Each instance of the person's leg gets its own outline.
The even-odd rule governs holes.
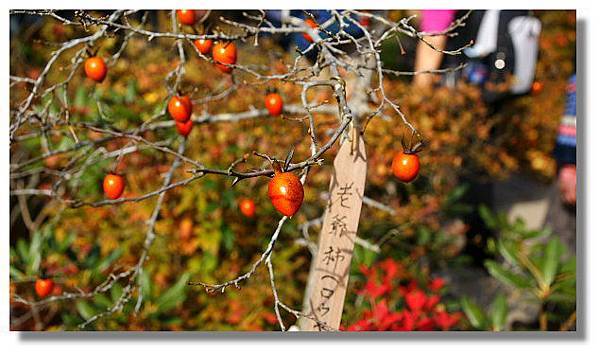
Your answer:
[[[562,242],[567,246],[569,255],[574,256],[576,252],[576,205],[570,206],[565,204],[561,199],[558,183],[553,186],[553,192],[545,224],[551,229],[553,234],[559,237]]]
[[[493,188],[491,182],[481,182],[469,177],[465,177],[461,179],[461,184],[467,184],[469,188],[465,194],[462,202],[472,207],[472,211],[466,216],[464,221],[467,225],[465,253],[471,257],[474,265],[482,267],[485,260],[491,257],[486,251],[487,239],[493,236],[493,231],[488,228],[479,213],[478,205],[483,205],[491,207],[493,199]]]

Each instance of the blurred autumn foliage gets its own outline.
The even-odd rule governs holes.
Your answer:
[[[350,284],[352,290],[346,300],[343,327],[349,330],[471,329],[461,316],[458,300],[444,300],[442,283],[432,275],[440,265],[462,261],[466,226],[455,221],[461,214],[459,177],[468,173],[482,179],[501,179],[517,171],[527,171],[546,183],[554,177],[552,150],[563,107],[566,81],[574,69],[575,35],[575,11],[538,11],[543,24],[536,78],[542,87],[536,93],[513,99],[494,114],[481,102],[478,90],[462,83],[455,88],[437,87],[427,93],[413,89],[407,79],[386,79],[386,90],[428,142],[421,157],[421,176],[412,184],[401,184],[391,177],[389,167],[394,153],[401,149],[400,138],[405,132],[390,110],[373,119],[364,132],[369,156],[366,195],[392,208],[395,213],[365,206],[358,235],[380,247],[379,253],[356,246]],[[267,178],[247,179],[231,187],[231,179],[210,175],[167,192],[156,227],[157,237],[141,279],[143,302],[137,312],[135,298],[120,312],[96,322],[90,328],[101,330],[277,330],[268,275],[262,268],[240,288],[213,295],[185,284],[192,278],[214,283],[236,277],[257,259],[266,244],[279,217],[267,199]],[[110,274],[136,262],[144,240],[145,226],[154,206],[154,199],[93,208],[59,209],[61,202],[37,195],[26,200],[33,217],[43,221],[35,232],[27,229],[20,214],[11,212],[11,293],[34,301],[33,282],[41,273],[56,280],[56,292],[93,289]],[[109,125],[122,130],[135,128],[164,108],[168,95],[164,83],[166,74],[177,66],[178,57],[172,42],[159,38],[149,41],[133,36],[102,84],[92,84],[79,70],[68,87],[70,121]],[[260,150],[283,159],[293,145],[296,157],[309,157],[310,138],[302,115],[285,115],[282,119],[267,116],[256,119],[196,125],[187,139],[186,155],[209,166],[224,168],[245,154]],[[335,147],[324,155],[326,165],[312,169],[307,180],[305,200],[300,212],[284,227],[273,258],[279,290],[279,297],[300,309],[310,262],[310,252],[298,241],[302,236],[299,226],[322,215]],[[199,59],[188,45],[183,88],[195,99],[219,94],[235,83],[252,82],[219,99],[197,105],[195,113],[243,112],[251,107],[263,108],[266,88],[276,87],[287,105],[300,102],[300,88],[288,82],[254,82],[248,74],[236,71],[234,79]],[[110,292],[85,299],[52,303],[32,313],[27,305],[11,302],[12,329],[73,330],[80,322],[106,309],[123,292],[118,283]],[[47,19],[30,26],[19,26],[11,38],[11,75],[35,78],[53,50],[53,44],[81,34],[76,29]],[[150,149],[140,149],[123,157],[116,169],[126,178],[126,196],[134,197],[159,188],[162,176],[168,169],[173,158]],[[281,49],[271,37],[260,37],[260,47],[239,43],[239,63],[269,69],[271,73],[283,72],[295,54]],[[91,201],[102,199],[101,181],[114,162],[114,158],[91,163],[77,179],[69,180],[65,196]],[[33,163],[56,174],[70,165],[92,157],[93,148]],[[41,148],[39,136],[11,144],[11,157],[17,152],[24,157],[38,157]],[[48,132],[51,146],[67,148],[76,144],[64,125]],[[317,136],[324,141],[337,125],[337,117],[316,113]],[[145,139],[170,144],[179,138],[174,127],[143,133]],[[99,42],[99,55],[107,58],[119,49],[121,38],[112,35]],[[49,75],[50,82],[63,81],[72,52],[64,54]],[[18,83],[10,88],[11,110],[27,95],[26,83]],[[256,204],[256,216],[247,218],[238,209],[239,198],[251,197]],[[97,145],[109,153],[128,144],[125,139],[111,139]],[[59,113],[64,104],[52,96],[35,105]],[[310,90],[309,99],[332,102],[331,92],[326,89]],[[33,183],[39,188],[50,187],[56,177],[46,173]],[[98,141],[103,134],[78,128],[78,134]],[[175,172],[175,179],[188,177],[191,166],[184,164]],[[240,169],[263,165],[261,158],[251,157]],[[168,27],[166,14],[157,14],[158,26]],[[11,211],[18,208],[19,199],[11,196]],[[319,231],[311,230],[313,240]]]

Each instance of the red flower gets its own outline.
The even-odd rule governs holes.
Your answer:
[[[368,280],[365,286],[365,289],[358,291],[359,294],[366,294],[373,298],[374,299],[383,295],[387,292],[389,291],[389,287],[385,285],[381,285],[377,284],[377,282],[373,280]]]
[[[434,308],[439,302],[440,300],[440,296],[438,295],[433,295],[429,297],[426,302],[426,309],[430,310]]]
[[[458,323],[463,315],[459,313],[449,314],[445,311],[441,293],[446,284],[445,280],[440,277],[430,279],[426,284],[427,288],[421,288],[418,280],[404,269],[404,264],[389,258],[370,267],[360,264],[359,269],[366,279],[358,293],[369,296],[371,308],[363,309],[361,313],[361,319],[347,327],[340,327],[340,330],[357,331],[430,331],[435,329],[446,330],[452,329]],[[400,297],[400,305],[405,305],[397,311],[394,305],[398,303]]]
[[[441,312],[437,312],[434,316],[434,319],[438,327],[443,330],[448,330],[454,326],[460,319],[462,314],[458,313],[449,314],[445,311],[439,311]]]
[[[432,280],[429,285],[429,289],[432,291],[438,291],[444,287],[445,285],[445,281],[443,278],[439,277],[437,277]]]
[[[416,280],[412,280],[405,286],[399,286],[399,291],[400,295],[404,296],[408,293],[416,289],[417,288],[417,284]]]
[[[347,328],[347,331],[365,331],[372,330],[370,327],[369,321],[366,319],[362,319],[351,325]]]
[[[413,290],[417,289],[418,285],[417,284],[417,280],[413,279],[412,279],[407,286],[407,290],[409,291],[413,291]]]
[[[422,331],[430,331],[434,329],[435,323],[433,319],[428,317],[424,317],[424,318],[419,319],[416,326],[416,329]]]
[[[400,330],[409,331],[414,329],[416,324],[416,317],[412,312],[405,310],[402,312],[403,318],[403,326]]]
[[[373,274],[374,270],[363,264],[362,264],[360,265],[359,266],[359,271],[364,275],[367,277],[369,277]]]
[[[395,330],[393,326],[400,323],[399,322],[403,319],[403,314],[398,312],[394,312],[392,313],[388,313],[384,318],[379,325],[379,330]]]
[[[378,302],[373,311],[373,317],[376,322],[380,322],[384,317],[386,317],[389,312],[386,301],[384,300],[380,300],[382,301]]]
[[[393,260],[393,259],[389,258],[384,261],[380,263],[380,265],[384,271],[385,273],[384,279],[384,283],[388,283],[392,281],[396,276],[398,274],[399,268],[398,264]]]
[[[424,292],[418,289],[414,289],[416,290],[411,291],[405,295],[405,299],[406,303],[411,310],[416,311],[420,311],[425,305],[427,301],[427,297]]]

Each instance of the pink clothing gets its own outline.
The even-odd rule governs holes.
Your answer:
[[[559,127],[559,134],[565,136],[577,137],[576,136],[576,127],[574,126],[570,126],[562,125],[560,126]]]
[[[421,22],[420,26],[422,31],[427,32],[438,32],[446,29],[453,21],[456,10],[421,10]]]

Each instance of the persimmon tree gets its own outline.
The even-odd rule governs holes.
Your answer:
[[[320,324],[319,320],[305,310],[292,307],[279,296],[272,256],[287,223],[301,206],[305,192],[309,193],[311,172],[330,164],[326,157],[341,141],[352,140],[351,129],[365,135],[371,123],[378,120],[396,122],[411,149],[420,147],[425,139],[401,109],[395,94],[390,92],[387,83],[388,77],[411,76],[420,73],[395,71],[384,67],[381,57],[382,44],[390,39],[420,41],[447,55],[458,55],[463,48],[437,49],[427,41],[428,36],[451,35],[465,23],[461,17],[440,33],[424,33],[416,29],[414,16],[392,21],[384,13],[349,10],[331,10],[326,17],[318,18],[308,11],[296,16],[284,15],[276,26],[262,10],[245,11],[236,17],[230,11],[215,16],[211,11],[155,12],[127,10],[97,12],[76,10],[71,16],[54,11],[13,10],[11,15],[42,16],[54,22],[59,42],[46,44],[54,49],[33,76],[11,75],[11,105],[10,128],[11,156],[11,196],[18,201],[11,212],[20,215],[31,234],[75,209],[97,210],[106,207],[132,205],[148,200],[155,201],[152,210],[145,222],[145,234],[136,257],[117,267],[105,266],[110,271],[105,280],[86,290],[76,288],[48,294],[45,290],[37,301],[15,292],[13,300],[30,308],[37,318],[40,310],[56,302],[89,299],[108,293],[117,285],[123,290],[102,312],[91,314],[79,327],[83,329],[100,319],[116,313],[133,301],[137,313],[144,301],[144,277],[150,253],[160,235],[156,229],[157,222],[166,217],[163,202],[172,191],[186,188],[212,176],[229,181],[231,188],[261,178],[277,179],[285,174],[283,191],[296,188],[303,197],[280,196],[269,187],[269,194],[253,199],[270,199],[281,216],[275,224],[265,247],[251,264],[231,279],[208,282],[199,274],[186,284],[196,291],[203,288],[210,293],[223,293],[230,288],[239,288],[263,266],[268,272],[277,323],[283,331],[289,328],[282,310],[297,319],[306,318]],[[167,56],[176,58],[174,65],[165,61],[146,66],[147,75],[161,72],[161,66],[170,68],[163,78],[163,88],[148,94],[158,109],[143,114],[143,119],[123,120],[109,102],[96,95],[97,119],[86,119],[86,112],[79,112],[74,92],[83,82],[110,90],[124,90],[111,87],[112,73],[122,63],[133,63],[145,54],[142,46],[161,46]],[[295,142],[284,145],[257,143],[235,159],[211,165],[197,158],[188,149],[191,129],[202,130],[221,123],[242,124],[267,117],[272,121],[259,121],[266,126],[264,141],[270,141],[270,135],[285,136]],[[143,151],[152,151],[160,155],[161,172],[142,194],[131,194],[128,175],[136,171],[123,172],[127,157]],[[87,193],[81,176],[106,160],[110,166],[103,172],[105,197]],[[272,42],[272,37],[302,39],[306,46],[290,55],[278,53]],[[266,85],[270,90],[259,99],[266,107],[247,104],[245,110],[232,110],[249,102],[239,95]],[[28,198],[45,197],[45,207],[33,218],[28,206]],[[393,215],[394,209],[365,195],[363,204]],[[28,275],[45,280],[53,275],[43,275],[38,255]],[[255,207],[244,201],[244,215],[253,216]],[[205,79],[201,85],[187,76],[194,71]],[[317,218],[302,225],[305,231],[321,222]],[[368,248],[378,248],[360,237],[356,242]],[[420,74],[444,73],[458,68],[445,68]],[[316,245],[305,237],[305,241],[314,257]],[[23,149],[32,139],[40,142],[31,149]],[[228,147],[207,146],[203,148],[221,150]],[[256,58],[269,58],[267,66]],[[377,145],[378,141],[367,141],[367,145]],[[390,138],[399,142],[402,136]]]

